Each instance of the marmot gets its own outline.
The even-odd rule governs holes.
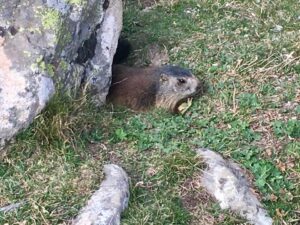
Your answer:
[[[137,68],[120,65],[113,65],[112,74],[112,81],[107,98],[108,102],[112,102],[113,104],[125,106],[137,111],[144,111],[153,107],[164,108],[173,112],[177,112],[177,108],[179,103],[199,92],[202,86],[199,80],[189,70],[181,68],[177,66],[172,66],[168,65],[159,67]]]
[[[197,77],[196,77],[188,70],[177,66],[165,65],[166,66],[139,68],[113,64],[112,69],[112,81],[107,98],[107,102],[110,102],[116,105],[120,105],[125,106],[137,111],[145,111],[153,107],[164,108],[172,112],[177,112],[178,105],[183,101],[199,92],[202,88],[202,84]],[[117,52],[114,58],[114,63],[118,63],[128,56],[128,52],[131,50],[131,46],[127,40],[122,40],[118,45]]]

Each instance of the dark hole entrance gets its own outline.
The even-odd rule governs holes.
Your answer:
[[[77,59],[76,57],[75,62],[79,64],[83,64],[89,60],[87,59],[92,59],[95,55],[95,50],[97,42],[97,31],[100,27],[100,25],[98,24],[93,31],[88,39],[84,41],[82,46],[79,48],[77,52],[78,54]]]

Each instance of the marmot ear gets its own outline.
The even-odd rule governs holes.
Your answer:
[[[161,74],[160,77],[160,82],[164,82],[168,80],[168,75],[166,74]]]

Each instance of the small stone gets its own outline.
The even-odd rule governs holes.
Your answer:
[[[116,165],[112,164],[104,165],[105,179],[101,184],[99,189],[93,194],[85,207],[81,209],[79,214],[72,224],[75,225],[86,225],[90,224],[101,225],[120,225],[120,216],[123,210],[128,206],[129,196],[129,179],[125,171],[120,167]]]
[[[283,26],[279,25],[275,25],[274,29],[273,27],[272,30],[273,32],[278,33],[282,31],[283,30]]]
[[[201,156],[208,167],[204,172],[202,177],[201,182],[208,192],[218,200],[219,204],[222,209],[230,209],[249,221],[252,224],[260,225],[258,224],[271,225],[273,220],[268,215],[266,211],[253,192],[251,187],[243,170],[235,163],[229,160],[225,160],[221,155],[208,149],[200,148],[195,151]]]

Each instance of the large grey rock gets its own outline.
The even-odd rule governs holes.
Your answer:
[[[85,207],[80,211],[78,217],[73,221],[73,225],[120,225],[120,216],[123,210],[127,207],[129,199],[129,190],[128,177],[125,171],[120,167],[116,165],[112,164],[104,165],[104,170],[106,178],[101,184],[100,187],[92,196]]]
[[[25,1],[15,0],[0,0],[0,147],[7,140],[14,136],[21,129],[28,126],[33,119],[44,107],[55,92],[76,89],[85,81],[92,89],[98,104],[103,104],[110,84],[112,58],[115,52],[118,38],[122,27],[122,0],[29,0]]]
[[[216,198],[219,202],[222,209],[230,209],[237,213],[244,218],[248,220],[251,224],[260,225],[272,225],[272,219],[268,215],[266,211],[261,204],[255,195],[252,191],[248,182],[245,175],[240,167],[235,163],[231,161],[223,159],[222,156],[208,149],[201,148],[196,150],[196,151],[204,160],[208,167],[204,172],[202,178],[202,183],[209,193]]]
[[[106,11],[104,19],[102,24],[98,32],[97,39],[97,44],[95,50],[95,56],[91,60],[90,65],[87,71],[88,76],[88,80],[92,87],[94,91],[94,99],[96,104],[101,105],[105,103],[106,96],[108,92],[111,80],[111,68],[113,60],[113,57],[115,53],[119,36],[121,30],[121,26],[117,26],[114,24],[122,24],[122,0],[110,0],[110,7]]]

